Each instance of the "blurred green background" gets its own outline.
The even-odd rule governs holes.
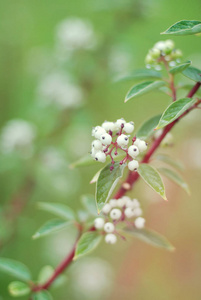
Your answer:
[[[24,119],[34,126],[35,136],[33,147],[26,154],[1,152],[0,165],[0,183],[1,195],[0,208],[2,223],[0,228],[2,242],[15,230],[11,240],[1,250],[0,255],[22,261],[28,265],[36,278],[41,268],[45,265],[56,266],[70,249],[75,237],[75,232],[64,231],[34,242],[31,237],[44,221],[50,219],[51,215],[37,210],[36,203],[40,201],[48,201],[63,202],[75,209],[80,209],[80,196],[87,193],[94,193],[94,186],[88,183],[100,166],[96,165],[71,171],[68,164],[90,151],[91,135],[91,127],[100,124],[105,120],[114,121],[118,118],[124,117],[128,121],[133,120],[137,128],[144,120],[163,111],[169,103],[169,97],[159,92],[150,94],[125,104],[123,99],[132,82],[115,83],[114,79],[120,74],[144,67],[144,57],[155,42],[165,38],[159,34],[177,21],[183,19],[200,20],[201,3],[199,0],[185,1],[157,0],[97,0],[51,1],[8,0],[0,2],[0,67],[0,97],[1,101],[0,124],[2,131],[9,120],[16,119]],[[124,243],[120,241],[115,246],[103,245],[90,256],[77,262],[66,272],[67,282],[57,289],[52,289],[53,299],[129,299],[152,300],[201,299],[201,239],[200,204],[201,146],[200,135],[201,129],[199,109],[180,123],[173,131],[175,146],[165,151],[183,160],[185,167],[184,176],[191,188],[190,197],[172,183],[166,180],[168,203],[164,202],[153,194],[142,182],[138,182],[131,195],[141,200],[148,226],[167,236],[177,249],[173,254],[150,247],[137,240]],[[80,18],[91,22],[96,39],[95,45],[90,49],[80,49],[69,56],[58,47],[57,35],[58,25],[64,20],[72,17]],[[78,108],[70,107],[66,109],[53,105],[46,104],[41,93],[41,85],[50,74],[66,74],[74,84],[82,89],[82,103]],[[173,38],[177,47],[184,52],[184,60],[191,59],[194,66],[201,67],[200,37],[194,36]],[[26,204],[14,223],[4,224],[3,217],[10,209],[10,202],[22,196],[26,199]],[[12,278],[0,273],[0,300],[12,299],[8,294],[7,287]],[[19,209],[15,206],[11,216]],[[26,183],[28,179],[31,182],[27,189]]]

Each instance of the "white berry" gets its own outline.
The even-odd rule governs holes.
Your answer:
[[[96,150],[102,150],[103,147],[101,141],[99,140],[94,140],[92,143],[92,148],[94,148]]]
[[[112,139],[111,135],[107,134],[109,133],[105,133],[100,136],[100,140],[102,143],[102,144],[106,145],[110,145],[112,141]]]
[[[115,129],[117,130],[119,130],[123,127],[121,127],[123,123],[123,125],[127,122],[122,118],[120,119],[118,119],[115,123]]]
[[[106,133],[106,130],[103,128],[99,126],[97,126],[96,128],[95,126],[94,133],[95,138],[100,139],[100,136],[105,133]]]
[[[102,211],[104,214],[108,214],[112,208],[110,204],[108,203],[106,203],[103,208]]]
[[[129,147],[128,150],[128,154],[133,158],[137,157],[139,154],[139,150],[137,146],[135,145],[133,145]]]
[[[126,202],[124,199],[121,198],[117,200],[117,206],[121,208],[125,206]]]
[[[113,122],[109,122],[105,121],[102,125],[102,129],[103,128],[107,131],[112,130],[110,131],[114,131],[115,127],[115,124]]]
[[[103,218],[96,218],[94,221],[94,227],[97,229],[102,229],[104,226],[105,222]]]
[[[117,200],[115,199],[111,199],[109,202],[109,203],[112,208],[117,206]]]
[[[110,222],[106,222],[108,223],[105,223],[104,227],[104,231],[108,233],[110,233],[114,232],[115,228],[114,224]]]
[[[133,209],[131,207],[127,207],[124,212],[126,217],[128,218],[132,218],[134,216]]]
[[[95,159],[95,156],[97,153],[99,151],[94,148],[92,148],[90,153],[93,159],[94,157]]]
[[[140,229],[144,228],[145,224],[145,219],[141,217],[139,217],[135,219],[134,224],[136,227],[136,228]]]
[[[138,148],[140,152],[142,152],[146,150],[147,150],[147,146],[146,142],[141,140],[138,145]]]
[[[117,208],[113,209],[112,209],[110,213],[110,217],[114,220],[116,220],[120,219],[120,218],[122,214],[121,210]]]
[[[115,244],[117,242],[117,238],[116,235],[112,234],[113,233],[108,233],[105,237],[105,242],[109,244]]]
[[[100,162],[105,163],[106,159],[106,154],[104,152],[100,151],[98,151],[95,155],[95,160],[99,161]]]
[[[123,128],[126,133],[132,133],[134,130],[134,123],[132,122],[128,122],[130,123],[125,123],[124,126],[124,128]]]
[[[140,207],[136,207],[138,208],[135,208],[133,212],[135,217],[138,217],[142,215],[142,209]]]
[[[133,160],[129,162],[128,165],[128,169],[131,171],[136,171],[139,166],[139,164],[137,160]]]
[[[128,136],[127,136],[123,134],[121,134],[117,139],[117,143],[120,147],[124,147],[128,145],[129,141],[129,140]]]

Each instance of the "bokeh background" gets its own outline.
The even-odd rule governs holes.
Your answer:
[[[123,98],[133,82],[116,83],[114,79],[127,72],[144,67],[144,57],[153,44],[164,37],[159,33],[180,19],[200,19],[201,4],[199,0],[184,1],[164,0],[95,0],[54,1],[50,0],[36,1],[26,0],[0,0],[0,11],[0,100],[1,151],[0,164],[0,241],[0,255],[21,261],[28,265],[36,279],[41,268],[46,265],[56,266],[71,248],[76,235],[74,231],[63,231],[35,242],[31,237],[38,228],[52,216],[38,210],[36,204],[40,201],[64,202],[76,210],[81,209],[80,198],[83,194],[94,193],[94,186],[88,183],[98,169],[98,165],[74,169],[69,169],[69,164],[90,151],[91,135],[91,127],[100,124],[105,120],[115,120],[121,117],[135,122],[136,128],[146,119],[163,111],[169,103],[169,97],[161,92],[149,94],[124,105]],[[59,300],[72,299],[127,299],[154,300],[201,299],[201,226],[200,217],[201,133],[200,110],[196,110],[173,130],[174,147],[159,150],[182,160],[185,166],[183,174],[191,189],[191,197],[169,181],[164,179],[167,189],[168,202],[164,202],[141,182],[137,183],[134,191],[130,194],[140,200],[144,209],[147,226],[167,236],[177,249],[174,253],[168,253],[162,250],[153,248],[137,240],[130,240],[126,243],[120,241],[113,246],[103,244],[92,254],[71,265],[66,273],[67,281],[57,289],[52,289],[53,298]],[[191,59],[194,66],[201,67],[201,40],[199,36],[174,37],[175,44],[184,52],[184,60]],[[88,33],[88,45],[76,44],[69,50],[65,43],[65,28],[76,19],[79,31],[81,41],[85,33],[79,19],[84,20]],[[6,287],[12,278],[0,273],[0,300],[11,300]],[[19,137],[20,145],[15,140]],[[184,78],[178,77],[179,82]],[[78,34],[76,27],[74,34]]]

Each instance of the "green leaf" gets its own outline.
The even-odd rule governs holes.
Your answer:
[[[72,224],[72,222],[70,221],[68,222],[63,220],[57,219],[53,219],[55,220],[51,220],[46,223],[33,235],[33,239],[36,239],[50,234],[60,230]]]
[[[8,274],[26,282],[30,281],[31,279],[31,274],[29,270],[25,265],[20,262],[10,259],[4,258],[0,258],[0,270]]]
[[[34,293],[32,297],[33,300],[53,300],[53,299],[49,292],[47,291],[39,291],[41,292]]]
[[[100,173],[102,169],[100,169],[93,177],[90,182],[90,184],[96,183],[99,177]]]
[[[97,216],[97,210],[96,206],[95,197],[92,195],[84,195],[83,197],[82,195],[81,202],[82,202],[84,206],[91,215],[96,216]]]
[[[138,130],[136,134],[136,137],[142,139],[146,139],[152,135],[153,133],[154,135],[154,130],[158,123],[161,117],[161,113],[160,115],[155,116],[148,120],[144,123],[142,125]]]
[[[162,77],[161,73],[155,70],[147,69],[140,69],[142,70],[137,70],[130,73],[126,75],[120,77],[115,80],[117,82],[127,81],[130,80],[141,79],[156,78],[160,78]]]
[[[173,68],[169,71],[171,74],[181,73],[182,72],[186,69],[191,65],[191,61],[188,61],[188,62],[181,64]]]
[[[154,231],[143,228],[143,229],[132,228],[128,227],[130,228],[124,228],[124,232],[125,231],[131,235],[151,245],[159,248],[163,248],[167,250],[172,251],[175,249],[172,245],[165,237]]]
[[[39,202],[38,205],[39,208],[43,210],[47,211],[54,214],[55,215],[59,217],[61,217],[67,220],[75,220],[75,215],[72,209],[66,205],[61,203],[55,203]]]
[[[26,284],[22,282],[18,281],[13,281],[15,282],[11,282],[8,287],[9,293],[14,297],[18,297],[26,295],[30,293],[31,291],[30,287]]]
[[[107,201],[110,197],[119,180],[123,175],[123,171],[126,165],[120,165],[117,161],[113,166],[114,166],[114,168],[111,172],[110,169],[111,164],[106,165],[101,171],[98,179],[96,185],[96,197],[95,195],[98,211],[99,214],[100,212]]]
[[[201,32],[201,21],[189,20],[183,20],[174,24],[165,31],[160,34],[164,34],[179,35],[190,35],[195,34]]]
[[[93,165],[96,163],[98,163],[90,156],[92,155],[87,155],[74,162],[69,166],[72,169],[77,167],[81,167]]]
[[[156,130],[164,127],[171,123],[179,117],[196,102],[196,100],[189,98],[182,98],[184,99],[180,99],[170,104],[166,109],[162,115],[160,120],[156,128],[155,128]]]
[[[166,176],[168,178],[181,187],[190,195],[190,190],[188,185],[180,175],[174,171],[173,170],[161,167],[162,168],[158,168],[159,172]]]
[[[165,154],[159,154],[154,158],[161,161],[165,163],[170,165],[171,166],[180,170],[184,170],[184,164],[183,166],[182,162],[179,161],[174,158],[171,157]]]
[[[164,185],[159,173],[158,173],[156,169],[151,166],[147,164],[140,164],[138,171],[139,174],[145,182],[165,200],[167,200],[165,193],[165,190]]]
[[[194,67],[191,66],[189,67],[182,72],[183,75],[187,77],[196,82],[201,82],[201,70],[198,69]]]
[[[80,257],[89,253],[95,249],[101,241],[102,237],[101,235],[96,232],[87,232],[83,234],[78,242],[75,253],[74,261],[75,260]]]
[[[164,81],[147,81],[138,84],[132,87],[127,94],[124,102],[126,102],[135,97],[141,95],[158,88],[166,84],[165,83]]]
[[[47,281],[54,273],[54,268],[52,266],[46,265],[41,269],[39,274],[38,276],[38,280],[37,282],[42,285],[47,282]],[[65,283],[67,279],[65,275],[63,274],[62,274],[53,282],[52,287],[54,287],[55,288],[60,286]]]

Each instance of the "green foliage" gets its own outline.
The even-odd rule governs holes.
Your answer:
[[[166,83],[163,81],[146,81],[133,86],[129,91],[126,96],[124,102],[126,102],[133,98],[137,96],[142,95],[148,92],[159,88],[160,87],[164,86]]]
[[[15,282],[11,282],[8,287],[9,293],[14,297],[20,297],[26,295],[28,295],[31,291],[30,287],[26,284],[23,282],[17,281],[13,281]]]
[[[43,225],[40,228],[33,236],[33,239],[37,239],[48,235],[54,233],[67,227],[70,225],[72,225],[72,222],[70,221],[66,221],[59,219],[54,219],[47,222]]]
[[[158,160],[163,162],[173,167],[178,169],[179,170],[184,170],[184,166],[183,163],[174,158],[171,157],[165,154],[158,154],[155,158]]]
[[[162,115],[160,120],[156,128],[157,129],[163,128],[164,127],[171,123],[179,117],[197,101],[191,98],[182,98],[170,104],[166,109]]]
[[[176,23],[171,26],[165,31],[160,34],[165,34],[178,35],[176,36],[183,35],[189,35],[196,34],[201,32],[201,21],[189,20],[183,20]]]
[[[137,70],[130,73],[117,79],[116,81],[118,82],[125,81],[133,80],[154,78],[158,79],[162,77],[161,73],[155,70],[149,69],[140,69],[142,70]]]
[[[180,64],[181,65],[178,65],[175,67],[171,69],[170,70],[169,72],[174,75],[175,74],[180,73],[184,71],[186,69],[191,65],[191,61],[188,61],[188,62]]]
[[[10,259],[4,258],[0,258],[0,270],[14,277],[23,281],[28,282],[31,280],[31,274],[27,266],[20,262]]]
[[[138,167],[138,172],[142,179],[157,193],[165,200],[167,200],[165,193],[165,188],[162,180],[159,173],[158,173],[156,169],[151,166],[147,164],[140,164],[139,169]]]
[[[136,137],[142,139],[146,140],[148,138],[152,135],[154,134],[154,130],[158,123],[161,117],[161,115],[156,115],[158,116],[155,116],[144,122],[138,130],[136,134]]]
[[[117,162],[113,165],[115,167],[114,168],[111,172],[110,169],[111,164],[106,165],[101,171],[96,184],[96,201],[97,205],[98,213],[100,213],[103,207],[110,197],[119,180],[123,175],[124,167],[125,169],[125,164],[121,165]]]
[[[174,249],[174,248],[171,244],[166,238],[154,231],[146,229],[142,229],[132,228],[128,227],[130,228],[124,228],[124,232],[125,231],[131,235],[151,245],[159,248],[163,248],[169,251],[173,251]]]
[[[81,199],[81,201],[84,206],[87,210],[92,216],[97,216],[97,210],[95,202],[95,197],[92,195],[83,195]]]
[[[40,202],[39,204],[38,202],[38,207],[42,210],[49,212],[57,216],[65,219],[66,220],[75,220],[75,215],[72,209],[66,205],[64,204],[58,203],[54,203]]]
[[[78,242],[75,253],[74,260],[75,260],[89,253],[95,249],[98,246],[102,239],[102,236],[96,232],[92,232],[87,232],[83,234]]]
[[[96,164],[96,161],[92,159],[91,155],[87,155],[83,157],[71,164],[70,167],[71,168],[83,167],[92,165]]]
[[[191,66],[189,67],[182,72],[182,74],[189,78],[190,79],[197,82],[201,82],[201,70],[198,69],[194,67]]]
[[[160,167],[162,168],[158,168],[159,172],[166,176],[168,178],[181,187],[190,195],[190,190],[188,185],[180,175],[176,172],[170,169],[164,168]]]
[[[41,291],[33,294],[32,299],[35,300],[53,300],[53,299],[50,293],[49,292],[44,290],[45,291]]]

